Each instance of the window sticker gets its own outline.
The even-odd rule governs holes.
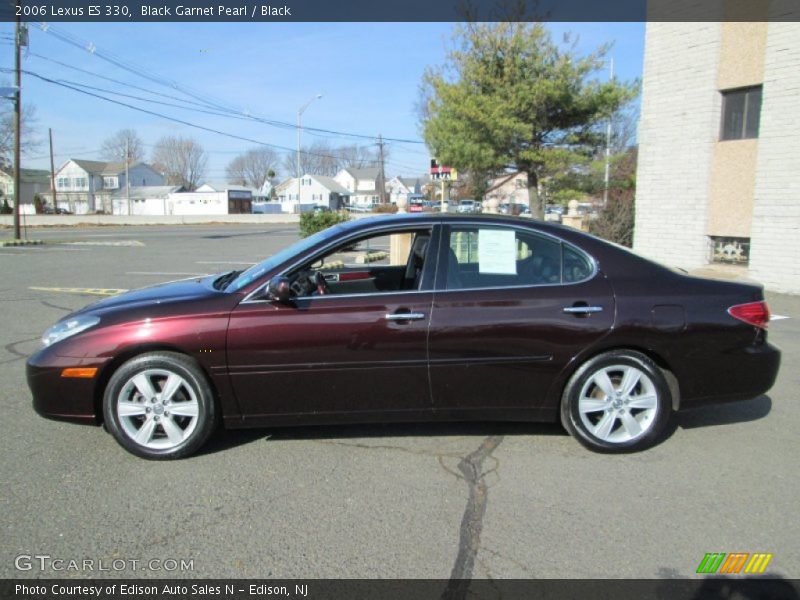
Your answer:
[[[478,237],[478,251],[479,273],[484,274],[507,274],[516,275],[516,239],[514,231],[506,230],[480,229]]]

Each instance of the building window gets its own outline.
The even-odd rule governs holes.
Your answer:
[[[69,178],[63,177],[59,177],[57,180],[57,188],[60,189],[68,189],[70,186],[70,182]]]
[[[753,138],[757,138],[759,133],[759,127],[762,98],[762,86],[736,89],[722,92],[722,122],[720,140],[731,140]]]
[[[73,182],[74,184],[74,188],[80,190],[88,189],[87,178],[83,177],[76,177],[78,178],[74,178]]]
[[[750,238],[745,238],[718,236],[710,236],[711,261],[716,263],[739,264],[747,265],[749,262]]]
[[[103,187],[106,189],[118,189],[118,177],[103,177]]]

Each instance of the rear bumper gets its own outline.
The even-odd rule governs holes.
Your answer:
[[[698,389],[696,395],[681,398],[680,409],[720,403],[752,399],[768,392],[774,384],[780,368],[781,353],[778,348],[768,343],[759,345],[749,346],[734,353],[727,353],[722,362],[725,368],[708,369],[702,376],[704,380],[702,389]]]
[[[27,381],[33,397],[33,408],[41,416],[52,419],[74,421],[88,423],[98,423],[99,417],[95,401],[98,382],[103,368],[109,359],[59,357],[45,347],[28,359],[26,366]],[[70,367],[98,367],[97,376],[91,378],[70,378],[61,376],[63,369]]]

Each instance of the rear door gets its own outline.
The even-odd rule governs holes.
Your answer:
[[[540,410],[553,379],[575,355],[607,333],[613,325],[615,307],[611,289],[590,258],[577,249],[557,239],[529,229],[471,223],[444,227],[429,339],[429,349],[432,393],[435,407],[456,419],[468,412],[489,408]]]

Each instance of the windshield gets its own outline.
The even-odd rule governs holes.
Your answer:
[[[252,266],[237,276],[229,285],[225,287],[225,291],[232,292],[238,291],[245,286],[261,277],[268,272],[295,255],[304,252],[319,243],[334,236],[342,229],[341,224],[324,230],[305,238],[269,257],[263,261]]]

